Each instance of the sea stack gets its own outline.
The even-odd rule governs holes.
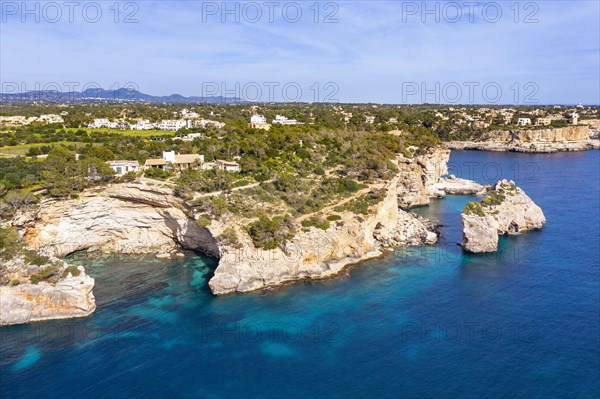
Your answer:
[[[469,202],[462,213],[462,223],[463,237],[462,246],[466,251],[476,253],[497,251],[498,235],[516,235],[534,229],[539,229],[546,223],[546,219],[540,207],[533,202],[521,188],[517,187],[513,181],[503,180],[497,182],[494,188],[479,202]]]

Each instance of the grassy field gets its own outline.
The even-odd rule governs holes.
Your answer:
[[[145,137],[164,136],[169,136],[174,137],[176,133],[174,131],[160,130],[146,130],[142,131],[134,130],[126,130],[103,128],[65,128],[65,131],[71,131],[86,130],[89,134],[100,133],[119,134],[129,136]]]
[[[27,154],[29,148],[36,147],[47,146],[51,147],[54,145],[64,144],[65,145],[73,145],[77,148],[80,148],[86,145],[86,143],[65,141],[49,143],[43,143],[23,144],[15,146],[10,146],[0,147],[0,155],[9,156],[23,156]]]

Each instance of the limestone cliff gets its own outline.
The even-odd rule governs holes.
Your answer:
[[[430,197],[437,196],[430,191],[432,186],[440,181],[442,176],[448,173],[447,165],[450,155],[450,151],[445,149],[430,149],[426,154],[416,156],[411,158],[400,155],[397,160],[397,164],[399,169],[399,178],[397,188],[397,192],[399,199],[399,203],[402,208],[409,208],[429,204]]]
[[[421,155],[410,158],[399,156],[397,162],[399,169],[399,181],[397,190],[400,206],[405,209],[429,204],[431,198],[441,198],[449,194],[458,195],[483,195],[487,189],[485,186],[469,180],[458,178],[452,175],[445,177],[448,173],[448,163],[450,155],[450,150],[438,148],[427,151],[426,155]]]
[[[507,131],[494,131],[487,133],[481,141],[458,141],[446,143],[446,146],[451,149],[484,150],[487,151],[507,151],[541,153],[550,153],[562,151],[577,151],[600,148],[600,142],[596,139],[590,138],[593,131],[588,125],[580,125],[576,126],[569,126],[562,128],[552,128],[525,130]]]
[[[100,189],[85,191],[77,200],[44,200],[37,209],[20,216],[12,223],[23,229],[25,241],[32,247],[48,251],[59,257],[79,250],[98,250],[125,253],[162,253],[174,251],[182,247],[194,250],[200,250],[212,256],[219,256],[214,239],[206,229],[197,226],[191,216],[189,206],[173,195],[171,190],[143,184],[122,184],[108,186]]]
[[[1,274],[2,279],[6,284],[0,285],[0,326],[27,323],[37,321],[87,316],[96,310],[95,301],[92,291],[94,284],[94,279],[86,275],[83,267],[68,266],[65,262],[50,257],[51,264],[38,266],[27,263],[23,257],[19,257],[3,263]]]
[[[372,206],[368,215],[356,215],[349,211],[341,213],[342,220],[335,222],[327,231],[311,228],[306,232],[300,231],[284,248],[266,251],[255,248],[246,230],[248,221],[237,221],[233,215],[223,215],[206,228],[195,223],[193,212],[185,202],[175,197],[169,189],[141,184],[123,184],[87,191],[75,200],[44,200],[37,209],[15,218],[14,224],[22,229],[25,240],[30,246],[43,249],[59,256],[82,250],[118,251],[122,253],[150,253],[165,254],[183,248],[197,250],[221,259],[210,285],[216,294],[237,291],[248,291],[303,278],[323,278],[340,272],[346,265],[381,254],[381,249],[386,246],[434,243],[437,238],[431,227],[418,218],[399,209],[397,190],[399,176],[385,184],[385,197],[377,204]],[[240,242],[233,246],[222,234],[228,229],[235,229]]]
[[[521,188],[517,187],[513,181],[501,180],[495,186],[482,200],[481,203],[470,202],[465,208],[462,217],[463,240],[462,245],[465,250],[471,252],[492,252],[497,250],[498,235],[514,235],[534,229],[541,229],[546,220],[541,208],[532,201]]]
[[[325,231],[312,227],[305,232],[300,232],[282,248],[264,250],[255,248],[250,238],[245,232],[239,231],[239,249],[220,245],[221,259],[213,277],[208,283],[214,294],[250,291],[301,279],[320,279],[340,273],[347,265],[381,255],[383,246],[412,245],[423,243],[434,243],[438,238],[421,220],[399,208],[397,192],[398,178],[395,178],[385,186],[386,194],[382,201],[372,207],[367,215],[357,215],[347,211],[341,214],[342,218]],[[227,226],[219,222],[214,222],[208,227],[215,236],[219,236]]]

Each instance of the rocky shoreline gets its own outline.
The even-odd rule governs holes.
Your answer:
[[[175,196],[171,189],[139,183],[116,184],[84,192],[79,198],[70,200],[44,200],[38,208],[18,215],[11,223],[19,229],[26,244],[60,258],[77,251],[94,251],[139,254],[154,254],[158,257],[176,256],[183,249],[191,249],[218,258],[219,263],[209,283],[210,290],[217,295],[258,290],[299,280],[327,278],[342,273],[349,265],[380,256],[389,248],[436,243],[437,237],[434,224],[404,209],[428,204],[430,199],[452,194],[482,195],[488,188],[474,182],[446,175],[450,151],[446,149],[435,149],[411,158],[400,156],[395,160],[399,170],[397,175],[377,188],[383,196],[363,215],[348,210],[338,212],[339,219],[334,221],[324,230],[314,226],[298,229],[294,237],[281,246],[267,250],[256,247],[247,231],[249,220],[227,212],[204,225],[194,220],[200,217],[187,202]],[[66,275],[62,282],[2,286],[3,297],[10,298],[2,302],[3,324],[11,324],[55,318],[86,316],[95,310],[92,291],[93,280],[82,269],[79,276]],[[227,238],[233,231],[235,242]],[[31,310],[25,315],[21,315],[23,308]]]
[[[501,180],[495,186],[480,202],[469,202],[461,215],[463,235],[462,246],[465,251],[474,253],[493,252],[497,250],[499,235],[517,235],[535,229],[540,229],[546,223],[546,219],[540,207],[535,204],[521,188],[517,187],[513,181]]]
[[[10,280],[9,284],[0,286],[0,326],[48,320],[89,316],[96,308],[93,292],[94,279],[86,274],[83,267],[70,266],[61,260],[48,256],[49,263],[39,266],[28,263],[22,256],[4,263],[3,278]],[[44,281],[36,281],[35,276],[45,276]]]
[[[582,151],[596,149],[600,149],[600,141],[597,136],[597,130],[584,125],[585,126],[570,126],[562,128],[550,129],[505,131],[490,132],[480,141],[455,141],[445,143],[446,148],[453,150],[505,151],[532,153],[552,153],[568,151]]]

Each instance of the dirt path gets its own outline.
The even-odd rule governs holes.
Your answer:
[[[382,184],[373,184],[366,188],[360,190],[334,204],[329,205],[315,212],[308,214],[303,215],[297,218],[296,217],[296,221],[301,222],[317,214],[322,213],[327,213],[335,208],[335,207],[343,205],[375,189],[382,188],[386,184],[380,183]]]

